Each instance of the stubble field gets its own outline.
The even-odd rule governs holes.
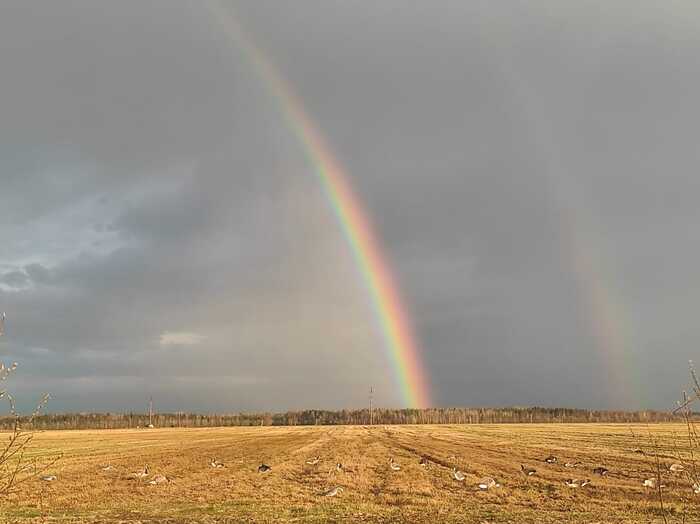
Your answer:
[[[0,501],[0,522],[130,522],[208,523],[221,522],[343,522],[612,523],[662,522],[657,491],[642,487],[643,480],[655,476],[658,458],[664,477],[663,501],[671,522],[700,522],[698,501],[685,474],[667,471],[684,445],[682,425],[637,426],[580,424],[576,425],[527,425],[279,427],[81,431],[45,432],[36,434],[28,460],[39,460],[62,453],[62,458],[47,473],[58,477],[50,482],[35,479],[23,484],[17,493]],[[481,477],[493,477],[500,486],[481,491],[478,486]],[[568,487],[566,479],[592,479],[586,487]],[[148,464],[150,476],[139,479],[128,478]],[[336,497],[326,497],[319,494],[338,486],[345,488]],[[463,482],[453,479],[453,466],[465,473]],[[521,465],[537,470],[531,477],[521,472]],[[169,480],[159,484],[148,484],[159,474]],[[273,468],[265,474],[257,471],[261,462]],[[607,476],[595,475],[593,468],[606,467]],[[558,457],[554,465],[543,462],[549,454]],[[225,464],[217,469],[210,465],[212,458]],[[317,465],[306,464],[313,456],[320,458]],[[390,468],[390,457],[399,467],[398,471]],[[428,466],[419,465],[421,457],[427,457]],[[565,463],[581,463],[566,468]]]

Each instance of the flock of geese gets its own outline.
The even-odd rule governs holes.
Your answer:
[[[588,486],[591,482],[591,478],[581,479],[577,479],[571,478],[564,481],[567,486],[571,488],[578,488]],[[667,485],[658,483],[657,477],[651,477],[642,482],[643,487],[652,489],[665,488]],[[673,463],[668,468],[669,472],[674,473],[682,473],[686,468],[680,463]],[[536,474],[538,470],[521,464],[521,469],[524,475],[531,476]],[[600,476],[605,476],[610,472],[607,468],[599,466],[592,469],[593,473]],[[580,468],[584,466],[582,462],[566,462],[563,467],[570,468]],[[550,455],[542,461],[548,464],[553,464],[557,463],[557,456]],[[700,494],[700,484],[693,484],[693,490],[696,494]]]
[[[124,478],[128,480],[143,481],[151,485],[156,485],[170,483],[173,479],[161,474],[152,476],[147,464],[143,469],[127,474]],[[479,490],[488,490],[501,487],[499,483],[493,478],[488,476],[480,479],[476,485]],[[565,485],[571,488],[582,488],[591,484],[591,478],[569,478],[564,481]],[[658,476],[644,479],[642,486],[653,490],[667,487],[663,484],[659,484]],[[462,471],[453,466],[451,473],[452,479],[458,482],[465,482],[468,476]],[[345,489],[341,486],[337,486],[318,494],[325,497],[334,497],[340,495]],[[334,467],[329,471],[329,475],[334,472],[338,473],[343,472],[352,473],[353,469],[348,469],[341,463],[336,463]],[[401,465],[391,456],[388,460],[389,469],[393,472],[401,472]],[[521,464],[521,472],[528,477],[536,475],[537,469]],[[667,470],[672,473],[682,473],[685,469],[681,463],[672,463]],[[267,474],[272,471],[272,467],[262,462],[257,468],[258,474]],[[591,469],[592,473],[601,476],[605,476],[610,472],[607,468],[600,466]],[[209,464],[211,468],[220,469],[225,467],[224,463],[215,458],[211,458]],[[317,456],[306,459],[305,464],[309,466],[318,466],[321,462],[321,458]],[[553,465],[558,463],[557,456],[550,455],[541,460],[546,464]],[[564,462],[564,468],[583,468],[583,462]],[[419,461],[419,465],[426,468],[430,465],[430,459],[426,456],[422,456]],[[52,482],[57,480],[57,476],[52,474],[39,477],[42,481]],[[108,464],[100,467],[101,471],[107,473],[115,470],[114,465]],[[700,494],[700,484],[693,484],[692,488],[695,494]],[[449,458],[457,458],[453,456]]]

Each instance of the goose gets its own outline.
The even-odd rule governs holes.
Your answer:
[[[479,489],[483,490],[487,490],[496,487],[500,487],[500,483],[499,485],[493,478],[489,477],[485,477],[480,480],[479,481],[478,485]]]
[[[694,483],[692,487],[695,494],[700,494],[700,483]]]
[[[271,471],[272,468],[269,466],[263,463],[257,469],[258,472],[261,473],[266,473],[270,471]]]
[[[452,474],[453,478],[458,481],[461,482],[465,480],[466,478],[465,474],[461,471],[459,469],[458,471],[456,467],[453,467]]]
[[[101,468],[102,471],[111,471],[115,468],[110,464],[109,464],[102,467]]]
[[[149,476],[149,470],[148,465],[145,465],[142,471],[131,473],[128,477],[128,478],[133,479],[141,479],[146,477]]]
[[[221,462],[214,458],[212,458],[210,462],[210,466],[213,468],[222,468],[224,467],[224,463]]]
[[[533,468],[526,467],[526,466],[521,464],[521,468],[522,472],[528,476],[531,476],[535,474],[536,472],[537,471]]]
[[[678,463],[674,463],[669,466],[669,470],[672,472],[680,472],[684,471],[684,467],[683,465]]]
[[[647,488],[656,489],[658,484],[657,483],[657,478],[653,477],[652,478],[646,479],[643,481],[642,485]],[[663,484],[660,485],[661,489],[667,487]]]
[[[577,461],[578,462],[568,462],[563,465],[567,468],[572,468],[584,466],[583,465],[582,463]]]
[[[306,460],[306,464],[311,465],[316,465],[320,462],[320,458],[318,457],[314,457]]]
[[[604,476],[608,474],[608,469],[604,467],[597,467],[593,469],[593,473],[602,476]]]
[[[57,476],[55,475],[45,475],[47,476],[42,476],[40,480],[45,481],[49,482],[57,480]]]
[[[590,479],[568,479],[564,481],[566,482],[565,483],[568,487],[573,488],[583,487],[589,484],[590,483]]]
[[[552,464],[557,462],[557,457],[552,455],[550,455],[544,459],[544,463],[545,462],[549,464]]]
[[[321,493],[321,496],[328,497],[333,497],[340,494],[344,489],[340,486],[338,486]]]
[[[166,483],[170,482],[170,479],[163,475],[157,475],[148,483],[151,485]]]
[[[423,456],[419,461],[419,465],[426,467],[429,465],[429,460],[427,457]]]
[[[400,464],[399,464],[392,461],[390,463],[390,468],[394,471],[400,471],[401,467]]]
[[[389,460],[390,468],[394,471],[399,471],[401,468],[399,464],[395,462],[393,458],[390,458]]]
[[[338,472],[349,473],[355,473],[355,470],[351,468],[344,464],[339,463],[335,466]]]

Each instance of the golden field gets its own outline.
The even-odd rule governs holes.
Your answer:
[[[655,475],[657,455],[664,472],[663,500],[670,522],[700,522],[699,495],[694,495],[686,476],[666,469],[683,450],[685,426],[668,424],[647,426],[581,424],[571,425],[355,426],[49,431],[36,434],[27,458],[33,462],[62,452],[62,458],[48,472],[58,477],[51,482],[34,479],[22,485],[19,492],[0,501],[0,522],[144,523],[299,522],[621,523],[662,522],[657,492],[642,487],[642,481]],[[501,486],[482,492],[476,484],[482,476],[492,476]],[[564,481],[569,478],[591,478],[589,487],[569,488]],[[148,464],[151,476],[138,481],[127,477]],[[319,494],[338,485],[345,489],[337,497],[324,497]],[[451,478],[455,466],[467,475],[462,483]],[[152,486],[148,481],[161,473],[170,481]],[[604,478],[591,471],[599,465],[610,471]],[[521,464],[538,470],[532,477],[522,473]],[[262,462],[273,468],[263,475],[256,470]],[[542,459],[551,454],[558,458],[557,464],[546,464]],[[226,467],[210,467],[212,457],[222,461]],[[318,465],[306,465],[307,458],[320,457]],[[427,468],[418,464],[422,455],[430,459]],[[391,456],[400,467],[398,472],[389,467]],[[564,462],[582,462],[575,468],[565,468]],[[112,465],[110,472],[101,468]]]

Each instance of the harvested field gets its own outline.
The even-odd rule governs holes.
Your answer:
[[[684,442],[684,426],[670,424],[646,426],[581,424],[573,425],[527,425],[279,427],[78,431],[52,431],[36,434],[30,461],[62,452],[63,458],[48,472],[57,476],[55,481],[32,480],[0,504],[2,522],[168,522],[172,523],[257,522],[323,522],[610,523],[663,522],[658,509],[658,492],[642,487],[642,481],[655,475],[656,453],[664,470],[663,500],[671,522],[700,522],[699,495],[694,495],[685,474],[667,471]],[[478,489],[479,478],[491,476],[501,485],[485,491]],[[564,483],[570,478],[591,479],[589,486],[573,488]],[[135,481],[128,476],[149,465],[149,476]],[[336,497],[324,497],[319,494],[337,486],[345,488]],[[452,477],[453,466],[466,474],[461,483]],[[170,481],[152,485],[147,482],[162,474]],[[256,471],[261,462],[273,468],[267,474]],[[604,476],[593,474],[593,469],[601,466],[610,471]],[[537,470],[531,477],[521,472],[521,465]],[[543,461],[549,455],[557,456],[557,462],[549,465]],[[211,459],[221,460],[225,467],[212,468]],[[391,457],[401,469],[394,471],[388,462]],[[305,463],[314,456],[320,459],[316,466]],[[650,446],[650,433],[661,445]],[[428,459],[428,466],[418,464],[423,455]],[[581,464],[566,468],[565,462]]]

